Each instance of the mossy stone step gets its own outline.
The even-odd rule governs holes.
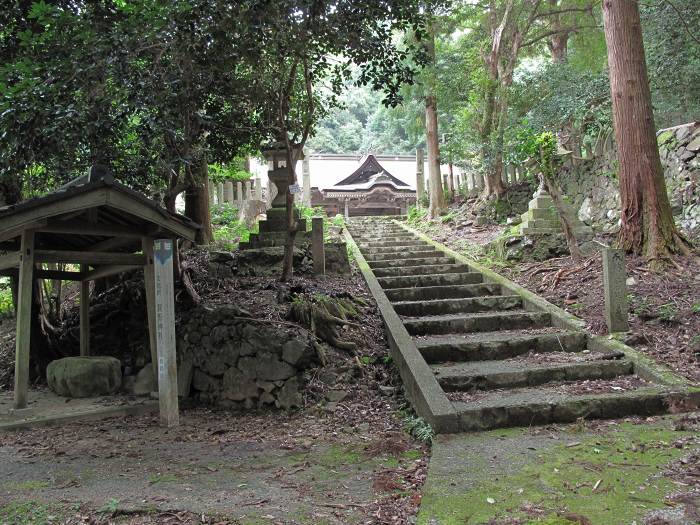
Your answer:
[[[430,265],[418,266],[398,267],[375,269],[374,272],[376,277],[406,276],[421,275],[430,275],[452,273],[466,273],[470,272],[470,268],[464,264],[443,264],[441,265]]]
[[[446,392],[530,387],[554,382],[592,380],[599,379],[609,379],[633,373],[633,363],[628,360],[601,360],[570,363],[560,363],[529,365],[522,362],[511,362],[495,361],[471,362],[437,366],[432,367],[440,384]]]
[[[443,285],[419,287],[411,287],[388,289],[384,291],[389,300],[394,302],[405,301],[413,301],[432,300],[454,298],[463,298],[496,295],[501,294],[501,286],[496,284],[477,283],[479,284],[453,285]]]
[[[620,393],[575,395],[560,393],[541,386],[504,392],[496,392],[481,399],[469,402],[452,402],[459,416],[461,431],[481,431],[500,428],[574,422],[580,419],[613,419],[632,415],[649,416],[667,413],[669,408],[684,399],[694,398],[697,403],[699,395],[672,391],[668,388],[654,385]]]
[[[452,273],[433,275],[421,275],[377,278],[380,285],[385,289],[415,287],[477,284],[483,281],[483,277],[480,273],[474,272],[466,272],[464,273]]]
[[[399,315],[406,316],[423,316],[462,313],[470,313],[488,311],[504,311],[522,308],[522,299],[516,295],[509,296],[495,295],[481,297],[459,298],[439,299],[435,300],[415,301],[397,302],[393,304],[394,309]]]
[[[461,314],[407,318],[403,322],[410,335],[424,335],[443,334],[463,332],[483,332],[501,330],[507,330],[535,328],[541,328],[549,326],[551,322],[550,314],[543,312],[533,312],[518,311],[514,312],[485,313]]]
[[[369,265],[374,271],[378,269],[389,268],[393,268],[419,266],[445,264],[451,264],[455,262],[455,259],[451,257],[431,257],[427,258],[399,259],[383,261],[374,261],[368,262]]]
[[[498,331],[469,334],[452,334],[416,339],[416,345],[427,362],[431,364],[449,362],[497,360],[520,356],[530,352],[539,353],[564,351],[569,352],[579,352],[585,350],[587,345],[587,337],[583,332],[565,331],[546,333],[531,333]]]
[[[433,249],[427,249],[418,251],[412,251],[409,253],[397,251],[388,252],[371,254],[362,253],[369,264],[379,261],[400,260],[417,258],[421,258],[444,257],[444,253]]]

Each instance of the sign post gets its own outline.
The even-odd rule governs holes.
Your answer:
[[[173,261],[173,239],[157,239],[154,246],[155,301],[156,305],[156,331],[159,403],[160,407],[160,420],[161,424],[168,427],[177,426],[179,422],[177,375],[174,294]]]

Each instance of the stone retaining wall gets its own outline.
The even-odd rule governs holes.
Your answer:
[[[286,409],[302,405],[303,371],[319,364],[320,352],[313,337],[305,330],[288,325],[265,322],[242,317],[242,312],[234,307],[226,306],[215,309],[199,308],[188,312],[187,322],[178,328],[178,352],[180,393],[201,402],[226,408],[239,409],[262,408],[266,405]]]
[[[686,233],[695,237],[700,236],[700,123],[695,122],[658,132],[658,138],[662,163],[664,168],[667,187],[676,221]],[[617,175],[618,165],[613,153],[611,157],[583,161],[573,167],[566,168],[560,172],[563,189],[576,208],[581,221],[601,231],[612,232],[619,228],[620,210],[620,201]]]

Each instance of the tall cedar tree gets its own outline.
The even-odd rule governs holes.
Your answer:
[[[688,245],[675,226],[666,187],[657,143],[638,4],[637,0],[603,0],[604,28],[607,45],[615,132],[618,148],[622,222],[619,240],[621,247],[630,252],[642,254],[656,264],[675,253],[689,253]]]

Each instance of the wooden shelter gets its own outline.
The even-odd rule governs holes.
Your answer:
[[[0,275],[18,277],[18,289],[14,405],[16,409],[26,408],[28,395],[32,296],[34,279],[80,281],[80,355],[90,355],[89,281],[143,267],[146,291],[150,348],[154,371],[158,369],[157,319],[156,304],[156,279],[154,265],[154,246],[157,239],[194,239],[199,226],[183,216],[171,213],[143,195],[117,182],[108,174],[93,180],[88,176],[79,178],[53,193],[0,209]],[[44,262],[75,265],[75,270],[45,269]],[[161,400],[161,417],[163,413],[163,400]],[[167,243],[169,250],[174,243]]]

